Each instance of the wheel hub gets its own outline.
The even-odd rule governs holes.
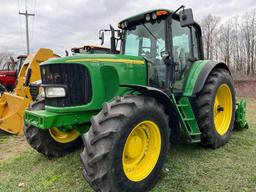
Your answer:
[[[138,136],[135,135],[137,134],[133,135],[129,141],[127,148],[127,154],[126,158],[134,158],[138,157],[141,153],[143,149],[144,146],[143,145],[142,139]]]
[[[224,107],[220,105],[217,106],[217,111],[220,112],[224,111]]]

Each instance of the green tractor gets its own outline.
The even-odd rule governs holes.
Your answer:
[[[181,134],[186,135],[188,141],[192,143],[201,143],[204,147],[217,148],[227,143],[231,136],[234,126],[247,127],[245,116],[245,100],[236,105],[235,90],[230,71],[224,63],[208,60],[204,60],[200,26],[193,19],[192,10],[181,7],[175,11],[164,9],[153,10],[125,19],[119,23],[119,31],[110,26],[110,30],[104,30],[100,32],[100,39],[104,40],[104,32],[111,31],[111,54],[83,54],[49,60],[41,64],[42,85],[46,96],[31,104],[29,108],[25,113],[25,136],[32,147],[42,154],[55,157],[62,156],[80,147],[83,139],[84,149],[80,156],[84,167],[83,172],[84,177],[95,191],[110,192],[147,191],[152,187],[159,176],[167,155],[170,142],[177,143]],[[116,47],[120,43],[120,53],[116,54]]]

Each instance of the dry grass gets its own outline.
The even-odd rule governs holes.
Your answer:
[[[8,134],[1,132],[0,139],[0,147],[1,151],[0,162],[2,161],[6,161],[18,156],[18,155],[23,153],[29,149],[29,147],[24,137],[16,136],[11,136]]]

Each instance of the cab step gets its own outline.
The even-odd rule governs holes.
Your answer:
[[[178,99],[172,94],[172,99],[176,107],[176,109],[179,115],[180,121],[182,126],[186,131],[189,138],[189,142],[193,143],[197,143],[201,142],[201,132],[198,125],[196,118],[188,97],[184,96],[183,96]]]

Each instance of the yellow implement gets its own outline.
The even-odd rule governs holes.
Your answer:
[[[1,96],[0,101],[0,129],[13,134],[22,135],[23,133],[23,128],[24,124],[23,119],[23,115],[25,110],[32,101],[33,101],[29,85],[32,83],[41,79],[40,72],[39,64],[53,57],[58,57],[53,52],[53,51],[49,49],[41,48],[32,54],[28,56],[23,65],[19,73],[16,86],[13,92],[10,93],[6,92]]]

